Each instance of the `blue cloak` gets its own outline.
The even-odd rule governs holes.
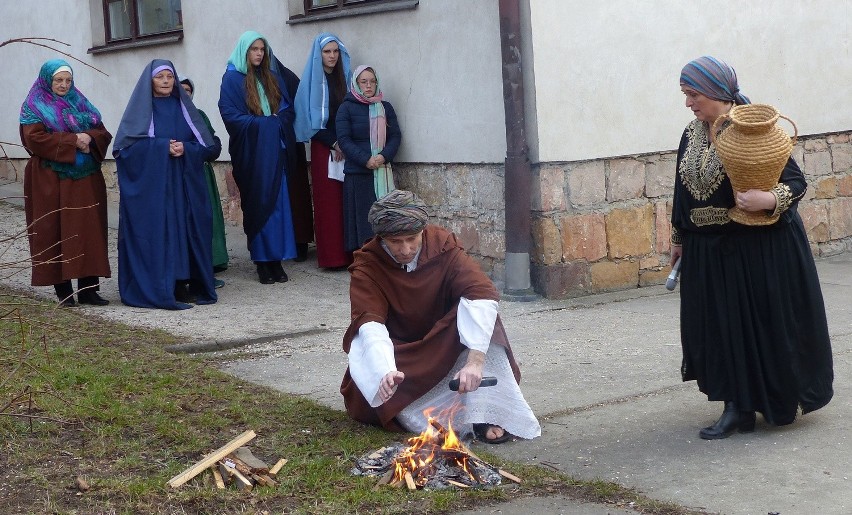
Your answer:
[[[155,61],[143,73],[122,120],[126,134],[125,145],[114,150],[120,191],[119,256],[119,290],[122,302],[132,306],[171,309],[186,309],[192,305],[177,302],[174,297],[175,281],[190,280],[200,304],[216,303],[217,297],[214,287],[212,263],[212,217],[203,163],[219,154],[221,147],[207,132],[206,127],[195,127],[192,118],[196,110],[178,84],[170,97],[155,98],[144,90],[150,91],[150,71]],[[168,152],[171,138],[184,143],[184,154],[180,157],[171,157]],[[137,119],[140,130],[133,130],[132,119]],[[139,134],[147,124],[150,134]],[[213,144],[209,147],[203,143],[209,139]]]
[[[286,177],[287,170],[295,169],[298,156],[298,147],[293,128],[295,114],[287,85],[282,74],[285,67],[273,59],[273,68],[282,96],[278,111],[275,116],[255,115],[249,111],[246,101],[245,74],[241,73],[233,64],[229,64],[222,80],[219,104],[220,113],[229,135],[229,151],[232,161],[234,179],[240,191],[244,229],[253,261],[266,261],[295,258],[295,243]],[[277,252],[260,251],[253,243],[262,231],[265,240],[278,239]],[[282,231],[279,235],[264,229],[269,221]]]

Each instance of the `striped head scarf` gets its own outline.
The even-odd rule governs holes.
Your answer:
[[[737,105],[747,104],[751,103],[749,98],[740,93],[736,73],[734,69],[726,63],[710,56],[702,56],[688,63],[682,70],[680,78],[680,85],[688,87],[710,98],[725,102],[731,102]]]
[[[412,234],[423,230],[428,220],[428,212],[424,202],[411,192],[404,190],[395,190],[375,201],[368,214],[368,220],[375,234],[382,236],[387,236],[403,234]]]
[[[350,87],[350,93],[358,102],[369,105],[370,144],[372,156],[378,155],[385,147],[387,123],[384,107],[382,103],[383,97],[380,87],[380,81],[373,67],[362,65],[357,67],[351,76]],[[395,189],[391,164],[386,163],[373,171],[374,181],[374,188],[377,200]],[[369,71],[374,74],[376,82],[374,97],[365,97],[357,81],[360,74],[365,71]]]

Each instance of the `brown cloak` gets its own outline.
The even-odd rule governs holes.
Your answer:
[[[60,179],[55,171],[42,163],[42,158],[64,163],[74,163],[76,155],[76,134],[66,132],[47,132],[43,124],[20,125],[22,143],[32,155],[26,166],[24,180],[25,210],[33,268],[31,285],[46,286],[61,283],[70,279],[93,276],[110,278],[111,274],[107,251],[107,198],[104,178],[100,170],[82,179]],[[99,162],[103,160],[113,136],[100,124],[85,132],[93,138],[90,146],[93,157]]]
[[[373,321],[385,324],[393,342],[397,369],[406,375],[392,399],[376,408],[372,408],[346,370],[340,389],[349,415],[356,420],[394,430],[402,430],[394,417],[409,404],[427,392],[446,376],[466,347],[461,343],[456,323],[457,308],[461,296],[471,300],[486,299],[499,300],[499,295],[492,282],[459,244],[454,234],[438,226],[427,225],[423,234],[423,243],[416,270],[406,273],[382,247],[379,238],[373,238],[354,254],[354,262],[349,269],[351,273],[350,293],[352,321],[344,337],[343,348],[348,353],[353,339],[362,325]],[[516,380],[520,382],[520,372],[515,361],[504,329],[498,316],[491,342],[505,346]]]

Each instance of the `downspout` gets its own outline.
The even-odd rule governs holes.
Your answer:
[[[507,151],[505,162],[504,195],[506,252],[505,257],[505,287],[502,297],[507,300],[524,301],[534,300],[538,297],[531,288],[530,272],[531,226],[531,190],[532,174],[527,152],[525,125],[523,76],[521,61],[520,0],[499,0],[499,10],[502,62],[502,71]]]

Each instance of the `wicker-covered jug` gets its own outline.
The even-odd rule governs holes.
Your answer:
[[[752,189],[769,191],[776,185],[789,158],[797,138],[797,128],[794,122],[785,116],[781,115],[775,107],[765,104],[747,104],[734,106],[729,112],[716,119],[711,129],[711,139],[716,147],[716,151],[730,179],[734,192],[742,192]],[[745,225],[768,225],[776,222],[779,218],[763,211],[750,212],[734,207],[729,210],[730,219]],[[795,132],[792,138],[776,124],[781,117],[791,123]],[[731,123],[716,135],[719,125],[729,119]]]

